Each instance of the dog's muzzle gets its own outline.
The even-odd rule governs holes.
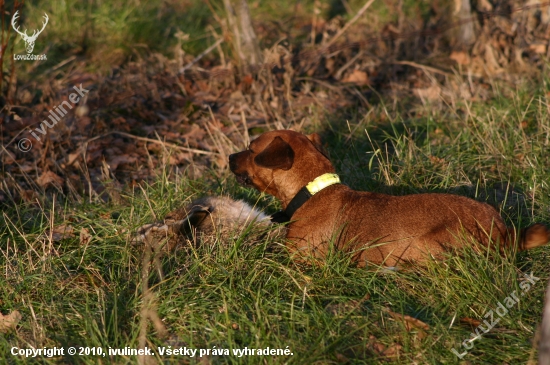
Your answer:
[[[247,186],[252,186],[252,181],[250,177],[247,172],[239,172],[239,165],[237,161],[239,153],[237,153],[229,155],[229,166],[230,170],[234,173],[239,184]]]
[[[230,169],[234,174],[237,168],[237,164],[236,161],[237,157],[236,155],[238,154],[230,154],[229,157],[229,165]]]
[[[236,175],[236,179],[238,183],[244,186],[253,186],[250,177],[247,175]]]

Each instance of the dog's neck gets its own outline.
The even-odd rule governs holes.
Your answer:
[[[314,195],[326,188],[332,185],[341,183],[338,175],[333,173],[326,173],[319,176],[301,188],[296,195],[292,198],[283,211],[278,212],[272,215],[272,221],[279,223],[288,222],[299,208]]]

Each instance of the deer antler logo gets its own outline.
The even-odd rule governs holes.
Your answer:
[[[19,31],[19,27],[16,27],[16,20],[18,17],[18,12],[17,10],[12,19],[11,23],[13,28],[17,33],[21,35],[22,38],[25,43],[25,47],[28,54],[32,53],[36,40],[38,36],[45,28],[47,24],[49,19],[47,14],[44,15],[45,21],[41,30],[40,31],[34,30],[31,36],[27,35],[27,29],[23,32]]]

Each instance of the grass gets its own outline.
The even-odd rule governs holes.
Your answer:
[[[86,71],[108,73],[112,68],[143,57],[152,52],[159,52],[170,57],[180,53],[195,57],[215,42],[213,31],[219,36],[223,33],[218,19],[223,19],[225,10],[221,1],[206,2],[195,0],[140,1],[132,0],[116,1],[79,1],[73,0],[53,1],[26,1],[22,7],[18,24],[30,34],[42,25],[44,13],[49,15],[48,25],[37,39],[34,54],[47,54],[47,60],[38,64],[27,62],[16,62],[15,66],[19,77],[26,81],[47,76],[59,68],[68,69],[85,60]],[[267,48],[282,40],[278,34],[282,30],[294,44],[303,41],[303,28],[311,19],[314,7],[314,0],[309,0],[298,3],[286,0],[281,2],[256,1],[250,4],[251,14],[258,28],[263,48]],[[397,21],[397,7],[377,1],[362,22],[377,32],[387,21]],[[345,22],[364,4],[360,1],[350,1],[348,6],[351,14],[342,6],[340,1],[318,3],[320,16],[328,19],[339,16]],[[408,17],[417,18],[429,12],[429,1],[403,1],[402,10]],[[15,43],[15,54],[25,54],[24,43],[20,37],[12,34],[10,40]],[[13,3],[8,3],[5,8],[11,15]],[[10,26],[10,17],[6,16],[5,30]],[[222,46],[227,53],[230,48],[227,44]],[[11,66],[5,64],[5,70],[9,71]]]
[[[550,249],[545,247],[521,253],[466,250],[449,253],[448,259],[396,272],[377,267],[356,268],[347,256],[333,251],[321,267],[294,263],[284,248],[284,239],[273,237],[261,239],[248,227],[229,235],[212,237],[204,246],[183,245],[172,252],[147,255],[147,248],[130,242],[137,227],[156,220],[194,198],[204,195],[227,195],[247,201],[273,214],[279,207],[275,199],[239,185],[227,170],[209,170],[197,179],[187,172],[176,175],[161,166],[153,183],[125,188],[116,204],[108,196],[71,198],[60,195],[40,195],[34,203],[17,203],[0,213],[0,314],[19,311],[23,317],[15,329],[0,334],[0,362],[11,364],[138,364],[136,356],[63,356],[28,359],[10,355],[11,348],[75,347],[138,348],[144,337],[148,347],[228,350],[231,355],[162,356],[162,363],[301,364],[351,363],[356,364],[464,364],[527,363],[536,357],[536,333],[541,317],[545,284],[550,276]],[[465,100],[453,94],[440,100],[424,101],[384,97],[368,99],[372,106],[367,110],[355,105],[332,116],[313,110],[314,119],[306,132],[320,132],[343,181],[355,189],[390,193],[449,192],[496,204],[509,224],[524,227],[534,222],[550,223],[550,112],[550,79],[546,77],[512,86],[489,81],[490,98],[475,101]],[[19,80],[51,77],[50,70],[75,55],[87,71],[102,72],[153,51],[173,55],[177,46],[193,57],[213,43],[212,30],[222,31],[203,1],[69,1],[26,2],[23,13],[26,24],[39,24],[44,11],[50,16],[50,22],[37,42],[35,53],[48,53],[47,63],[17,63]],[[293,28],[303,23],[290,16],[312,17],[314,1],[277,3],[260,1],[249,4],[254,18],[260,20],[268,34],[274,23],[294,34],[310,34]],[[451,351],[464,352],[463,341],[470,338],[476,328],[460,322],[465,318],[481,321],[513,292],[526,292],[492,330],[477,340],[461,360]],[[376,2],[362,21],[377,29],[400,14],[386,2]],[[321,17],[351,17],[339,2],[320,2]],[[293,355],[267,356],[233,355],[233,350],[266,349],[289,349]],[[403,1],[403,12],[417,19],[429,11],[429,2]],[[527,292],[522,287],[525,273],[541,278]],[[53,234],[63,224],[74,229],[63,239]],[[346,1],[352,11],[361,8],[363,1]],[[212,2],[213,10],[222,16],[222,3]],[[21,40],[16,38],[16,53],[23,53]],[[413,317],[430,326],[413,325]],[[266,46],[277,40],[262,38]],[[70,62],[55,72],[73,67]]]
[[[304,364],[347,362],[359,364],[448,363],[474,362],[478,364],[525,363],[535,355],[533,340],[541,316],[545,283],[550,275],[548,247],[506,256],[470,249],[449,254],[448,260],[393,273],[377,267],[356,268],[346,256],[333,252],[323,267],[301,266],[291,261],[280,239],[255,240],[246,230],[227,237],[214,237],[212,243],[195,248],[185,247],[159,257],[149,271],[147,282],[153,295],[150,302],[168,333],[163,335],[151,324],[147,329],[147,346],[202,349],[290,349],[292,356],[262,356],[208,355],[201,357],[164,356],[165,363]],[[276,201],[239,186],[227,171],[211,171],[197,181],[160,171],[156,183],[125,192],[121,206],[99,200],[77,204],[59,197],[43,198],[40,205],[20,205],[2,214],[0,228],[1,252],[0,261],[0,312],[19,310],[23,318],[16,330],[0,336],[0,351],[10,364],[26,364],[29,360],[9,355],[11,347],[83,346],[109,348],[139,347],[143,295],[142,284],[144,248],[130,243],[131,233],[142,224],[150,222],[196,196],[225,194],[245,199],[271,212],[277,209]],[[500,205],[510,224],[525,226],[535,221],[550,222],[548,135],[550,128],[547,106],[548,87],[544,80],[517,90],[505,90],[487,102],[457,102],[456,106],[395,104],[380,103],[367,113],[357,110],[350,112],[347,124],[331,115],[320,121],[317,131],[323,134],[343,181],[356,188],[400,194],[426,191],[453,192],[491,201],[498,192],[493,183],[507,181],[515,188],[514,202]],[[523,273],[532,273],[540,279],[490,332],[481,337],[461,361],[451,350],[464,351],[461,343],[475,331],[459,321],[466,316],[479,321],[515,290],[519,294]],[[118,364],[136,363],[136,356],[35,358],[36,363]],[[76,235],[56,242],[47,234],[48,229],[65,223],[74,226]],[[428,324],[430,329],[407,328],[407,323],[389,314],[388,310],[416,318]],[[83,228],[90,234],[90,241],[78,237]]]
[[[107,72],[113,67],[143,56],[151,52],[162,52],[172,56],[176,47],[180,47],[184,51],[196,55],[209,46],[208,42],[213,36],[207,29],[207,25],[217,26],[213,20],[210,11],[204,2],[191,0],[187,1],[135,1],[131,0],[114,2],[109,1],[87,2],[69,0],[65,1],[26,2],[21,12],[26,19],[21,28],[33,29],[42,25],[44,12],[48,14],[49,22],[44,31],[37,40],[35,54],[46,53],[49,59],[38,66],[20,62],[22,77],[30,68],[35,76],[50,72],[53,67],[75,56],[80,60],[86,59],[86,65],[89,71]],[[15,38],[15,53],[24,53],[24,46],[20,37]]]

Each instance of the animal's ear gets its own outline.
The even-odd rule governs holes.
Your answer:
[[[294,152],[290,145],[277,135],[273,140],[265,149],[254,158],[254,161],[258,166],[271,169],[277,169],[288,170],[292,167],[294,160]]]
[[[317,133],[312,133],[312,134],[305,136],[317,147],[322,147],[322,141],[320,135]]]
[[[203,221],[207,218],[210,213],[207,209],[201,210],[195,210],[195,206],[185,219],[184,219],[179,228],[179,233],[180,233],[188,237],[192,237],[192,232],[200,226]]]
[[[312,143],[317,150],[324,156],[328,159],[329,159],[328,155],[324,148],[322,144],[322,141],[320,135],[316,133],[312,133],[312,134],[306,136]]]

